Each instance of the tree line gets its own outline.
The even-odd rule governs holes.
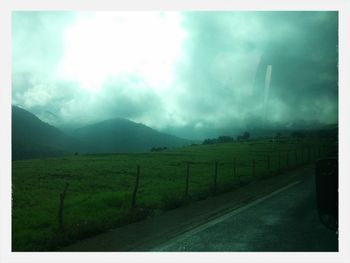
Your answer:
[[[223,143],[227,143],[234,142],[235,141],[234,137],[230,136],[219,136],[219,137],[211,139],[210,138],[206,139],[201,143],[204,144],[210,144]],[[236,141],[244,141],[249,139],[250,137],[250,133],[247,131],[245,131],[242,135],[238,135],[236,138]]]

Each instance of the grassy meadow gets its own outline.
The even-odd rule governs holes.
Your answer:
[[[133,154],[82,155],[54,158],[12,161],[12,251],[49,251],[109,229],[154,215],[162,211],[180,206],[192,201],[204,198],[212,194],[215,170],[215,161],[218,161],[217,180],[217,193],[227,191],[266,175],[276,174],[280,171],[295,167],[315,158],[321,154],[318,141],[285,140],[274,143],[268,140],[257,140],[244,142],[203,145],[196,145],[153,153]],[[69,184],[64,201],[63,220],[63,228],[59,228],[59,213],[60,195],[68,182]],[[140,176],[135,208],[131,208],[131,200],[135,182],[137,165],[140,165]],[[189,181],[188,198],[184,198],[187,167],[189,161]],[[253,160],[255,160],[255,178],[253,174]],[[270,156],[270,168],[268,168],[267,156]],[[234,160],[236,158],[236,173],[234,174]]]

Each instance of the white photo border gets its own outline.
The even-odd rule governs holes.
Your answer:
[[[0,222],[0,262],[9,262],[126,262],[210,262],[255,262],[350,262],[349,246],[350,242],[349,234],[350,186],[349,155],[350,126],[349,91],[350,54],[349,49],[350,1],[344,0],[296,0],[292,1],[288,0],[229,1],[218,0],[214,1],[184,0],[173,1],[152,0],[144,1],[130,0],[126,1],[106,0],[18,0],[6,1],[0,0],[0,70],[1,74],[0,81],[0,144],[1,148],[0,169],[0,199],[1,203]],[[272,252],[261,253],[257,252],[252,253],[232,252],[199,253],[141,252],[135,253],[121,252],[98,253],[92,252],[87,253],[45,252],[11,252],[11,68],[12,64],[11,47],[11,12],[20,10],[36,10],[40,11],[57,10],[191,10],[233,10],[237,11],[270,10],[326,10],[339,11],[339,150],[340,156],[339,162],[340,166],[339,191],[340,202],[339,207],[340,214],[339,245],[339,252],[306,253]]]

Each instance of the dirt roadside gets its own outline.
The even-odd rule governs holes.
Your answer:
[[[305,176],[309,176],[314,174],[314,165],[308,165],[279,175],[256,181],[230,192],[207,198],[207,199],[191,203],[186,206],[165,212],[157,216],[138,222],[114,229],[94,237],[83,240],[69,246],[59,249],[59,251],[74,252],[131,251],[148,251],[161,244],[208,221],[256,200]]]

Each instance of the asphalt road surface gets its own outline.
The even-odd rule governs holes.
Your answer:
[[[274,192],[247,205],[206,223],[176,237],[163,244],[153,248],[152,251],[264,251],[270,252],[277,251],[338,251],[338,235],[325,227],[319,219],[317,211],[315,191],[314,176],[306,176]]]

